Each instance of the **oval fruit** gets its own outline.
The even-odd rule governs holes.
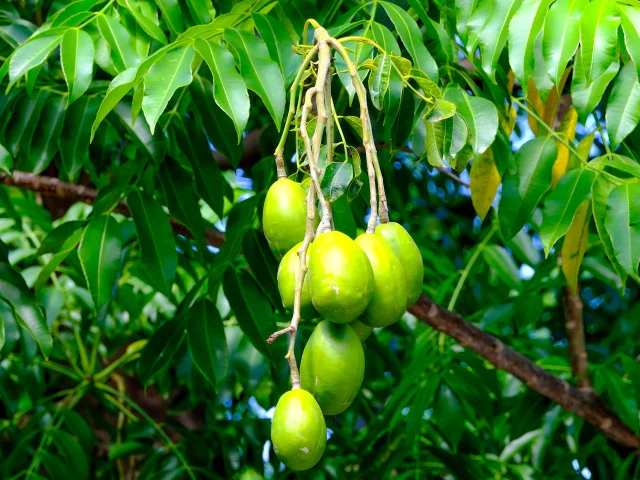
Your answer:
[[[376,235],[380,236],[396,255],[404,268],[407,279],[407,291],[408,295],[407,307],[413,305],[418,299],[421,293],[424,276],[424,267],[422,257],[418,247],[409,234],[400,224],[391,221],[390,223],[378,225],[375,232]]]
[[[373,331],[373,327],[363,324],[358,318],[349,324],[349,325],[357,334],[361,342],[364,342],[370,336]]]
[[[299,388],[287,392],[280,397],[275,409],[271,431],[271,439],[277,456],[287,467],[297,471],[306,470],[315,466],[322,456],[326,445],[326,424],[321,410],[317,402],[309,392]]]
[[[406,311],[407,299],[407,278],[403,267],[398,258],[381,237],[377,235],[365,233],[356,238],[355,243],[360,246],[367,256],[373,269],[374,287],[373,297],[361,319],[363,323],[372,327],[385,327],[398,321]]]
[[[335,231],[331,231],[322,234],[315,239],[309,250],[309,272],[310,288],[313,305],[321,316],[328,320],[338,323],[349,323],[362,314],[371,300],[373,292],[373,271],[365,253],[353,240],[343,233]]]
[[[288,179],[284,178],[278,180],[269,188],[265,200],[262,220],[264,233],[271,248],[281,256],[283,255],[304,238],[306,226],[306,193],[300,184]]]
[[[363,348],[357,334],[349,325],[343,325],[323,320],[315,328],[303,352],[300,369],[301,387],[313,395],[325,415],[336,415],[347,409],[355,398],[361,386],[364,376],[365,360]]]
[[[280,263],[277,274],[278,285],[284,308],[289,310],[293,310],[295,295],[295,290],[297,283],[299,267],[299,261],[298,250],[302,244],[302,241],[287,252]],[[307,274],[304,279],[301,295],[301,317],[307,319],[312,319],[319,316],[311,301],[309,275]],[[308,252],[307,254],[307,263],[308,261]]]

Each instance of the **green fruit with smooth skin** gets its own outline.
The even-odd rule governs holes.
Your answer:
[[[373,331],[373,327],[364,324],[357,318],[348,325],[355,331],[359,338],[361,342],[366,341]]]
[[[271,431],[271,439],[278,458],[290,469],[300,471],[309,469],[316,465],[322,456],[326,445],[326,424],[321,410],[317,402],[310,393],[299,388],[287,392],[280,397],[274,413]]]
[[[355,331],[348,325],[339,324],[323,320],[315,328],[303,352],[300,369],[301,387],[313,395],[325,415],[336,415],[346,410],[354,400],[360,388],[364,377],[365,361],[363,347]]]
[[[290,310],[294,308],[295,290],[297,283],[299,267],[299,262],[298,249],[302,246],[302,241],[287,252],[280,262],[277,275],[278,285],[284,308]],[[312,319],[319,316],[311,301],[311,297],[309,275],[307,274],[304,279],[301,295],[301,317],[307,319]]]
[[[390,223],[378,225],[375,232],[376,235],[380,236],[396,255],[403,267],[407,278],[407,307],[413,305],[418,299],[422,291],[422,287],[424,276],[424,267],[422,257],[418,247],[409,234],[400,224],[391,221]]]
[[[373,293],[373,271],[365,253],[353,240],[343,233],[335,231],[331,231],[322,234],[315,239],[309,250],[309,270],[310,288],[313,305],[322,317],[335,323],[349,323],[362,314],[371,300]]]
[[[287,252],[295,245],[303,240],[306,227],[306,193],[300,184],[288,179],[284,178],[276,181],[268,190],[265,200],[262,220],[264,233],[271,248],[281,256]]]
[[[407,299],[407,278],[403,267],[399,259],[379,235],[365,233],[356,238],[355,243],[360,246],[367,256],[373,269],[374,291],[373,297],[361,319],[362,323],[375,328],[388,326],[398,321],[406,311]]]

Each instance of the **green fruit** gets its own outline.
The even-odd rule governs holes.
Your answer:
[[[271,248],[280,255],[283,255],[304,238],[306,226],[306,193],[300,184],[285,178],[277,180],[269,189],[265,199],[262,222],[264,233]]]
[[[336,415],[347,409],[355,398],[363,381],[365,364],[364,352],[360,340],[354,330],[348,325],[337,324],[324,320],[316,326],[303,352],[300,369],[301,387],[311,393],[317,401],[325,415]]]
[[[373,273],[367,257],[360,247],[351,239],[341,232],[331,231],[319,235],[312,244],[309,251],[309,266],[310,286],[313,305],[321,316],[328,320],[338,323],[349,323],[363,313],[371,300],[373,292]]]
[[[397,256],[405,271],[407,279],[407,307],[413,305],[418,299],[422,291],[422,287],[424,276],[424,267],[422,257],[418,247],[409,234],[400,224],[393,222],[385,224],[380,224],[376,229],[375,234],[383,238],[385,242]]]
[[[288,251],[281,261],[277,273],[278,286],[285,309],[292,310],[294,305],[295,291],[297,283],[299,267],[299,261],[298,250],[302,244],[301,242]],[[301,317],[307,319],[315,318],[319,316],[311,301],[309,275],[305,275],[301,296]]]
[[[359,338],[361,342],[366,341],[373,331],[373,327],[364,324],[360,320],[356,319],[348,325],[355,331]]]
[[[361,319],[363,323],[372,327],[385,327],[398,321],[406,311],[407,297],[407,278],[403,267],[398,258],[391,249],[380,236],[366,233],[356,238],[355,243],[360,246],[367,256],[373,269],[374,287],[373,297]]]
[[[298,388],[287,392],[281,396],[276,406],[272,423],[271,438],[277,456],[288,468],[299,471],[311,468],[318,463],[323,454],[326,444],[326,424],[321,410],[317,402],[309,392]]]

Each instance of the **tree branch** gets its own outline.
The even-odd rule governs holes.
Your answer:
[[[591,378],[588,375],[589,365],[586,350],[585,337],[583,321],[583,305],[578,292],[574,292],[567,284],[563,289],[563,303],[565,315],[565,326],[568,343],[568,350],[572,372],[577,381],[578,386],[585,390],[592,390]]]
[[[567,382],[543,369],[522,355],[506,347],[502,342],[467,322],[459,315],[447,310],[421,295],[417,303],[408,310],[423,322],[457,340],[462,346],[469,348],[501,370],[508,372],[523,382],[530,388],[559,404],[566,410],[580,416],[611,439],[626,447],[636,449],[640,449],[640,438],[593,392],[574,387]]]
[[[98,193],[95,189],[81,185],[74,184],[66,182],[54,177],[41,176],[25,172],[15,171],[12,176],[0,172],[0,184],[1,184],[35,192],[47,197],[52,197],[77,202],[81,202],[93,205]],[[206,241],[209,245],[220,247],[224,242],[224,235],[220,232],[214,229],[206,229],[205,233]],[[174,232],[190,238],[192,238],[191,232],[183,225],[173,218],[169,217]],[[114,211],[130,218],[131,214],[124,200],[116,207]]]

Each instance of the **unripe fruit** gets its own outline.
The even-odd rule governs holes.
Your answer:
[[[290,469],[299,471],[311,468],[319,461],[323,454],[326,444],[326,424],[321,410],[317,402],[309,392],[298,388],[287,392],[280,397],[274,413],[271,432],[271,439],[278,458]]]
[[[284,178],[278,180],[269,188],[265,200],[262,220],[264,233],[271,248],[281,256],[304,239],[306,224],[306,193],[300,184],[288,179]]]
[[[315,239],[309,250],[309,265],[310,287],[313,305],[321,316],[328,320],[338,323],[349,323],[363,313],[371,300],[373,292],[373,272],[367,257],[361,248],[345,234],[335,231],[331,231],[322,234]]]
[[[375,234],[383,238],[385,242],[397,256],[404,269],[407,279],[407,307],[413,305],[418,299],[421,293],[424,276],[424,269],[422,257],[418,247],[409,234],[400,224],[393,222],[385,224],[380,224],[376,229]]]
[[[366,233],[356,238],[355,243],[359,245],[367,256],[373,269],[374,287],[373,297],[361,319],[363,323],[372,327],[385,327],[398,321],[406,310],[407,298],[407,280],[405,272],[398,258],[391,249],[380,236]]]
[[[348,325],[355,331],[359,338],[361,342],[366,341],[373,331],[373,327],[364,324],[360,320],[356,319]]]
[[[297,283],[299,267],[300,267],[299,261],[298,250],[302,244],[301,242],[288,251],[281,261],[279,266],[277,275],[278,285],[284,308],[292,310],[294,306],[295,294],[295,290]],[[319,316],[311,301],[309,275],[307,274],[304,279],[301,295],[301,317],[307,319],[312,319]],[[307,263],[308,261],[308,251],[307,253]]]
[[[341,325],[324,320],[316,326],[303,352],[300,369],[301,387],[311,393],[317,401],[325,415],[336,415],[347,409],[355,398],[363,381],[365,364],[364,352],[360,340],[354,330],[348,325]]]

